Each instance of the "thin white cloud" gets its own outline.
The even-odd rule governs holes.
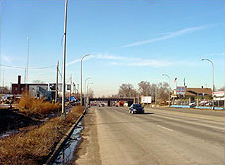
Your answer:
[[[71,64],[77,63],[81,61],[80,59],[76,59],[66,64],[66,66],[73,65]]]
[[[225,54],[225,53],[215,53],[213,54],[208,55],[210,56],[224,56]]]
[[[84,61],[87,60],[91,59],[95,59],[110,60],[124,60],[127,58],[122,56],[117,56],[106,54],[96,54],[98,55],[94,55],[88,56],[88,57],[84,59]],[[76,63],[79,63],[81,59],[76,59],[72,61],[67,63],[66,65],[68,66]]]
[[[115,62],[110,62],[110,65],[115,66],[121,65],[121,63]]]
[[[97,55],[93,55],[93,58],[101,59],[112,60],[123,60],[127,58],[122,56],[117,56],[106,54],[99,54]]]
[[[94,59],[98,59],[111,61],[108,63],[112,66],[119,66],[117,65],[124,66],[132,66],[141,67],[145,66],[156,67],[163,67],[173,65],[173,63],[168,61],[162,60],[149,59],[137,58],[133,58],[122,56],[118,56],[106,54],[99,54],[95,55],[92,55],[86,59],[84,60]],[[72,61],[68,63],[67,62],[67,66],[72,65],[72,64],[80,62],[80,59],[76,59]]]
[[[137,66],[141,67],[145,66],[156,67],[163,67],[173,65],[173,63],[168,61],[159,60],[147,59],[134,58],[134,59],[129,60],[128,65],[129,66]]]
[[[3,61],[10,63],[14,60],[8,56],[3,55],[2,58]]]
[[[197,26],[199,27],[195,27],[187,28],[174,32],[165,33],[162,37],[155,38],[148,40],[141,41],[125,45],[121,46],[122,47],[130,47],[146,44],[153,43],[155,42],[164,40],[173,38],[187,34],[194,33],[192,32],[203,30],[211,27],[213,26]]]

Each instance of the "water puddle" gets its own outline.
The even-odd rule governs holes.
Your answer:
[[[75,128],[72,134],[61,151],[60,152],[53,164],[54,165],[58,165],[71,164],[72,159],[74,158],[74,154],[76,150],[76,148],[81,140],[81,138],[80,134],[83,129],[82,123],[82,119]]]
[[[7,131],[1,134],[0,135],[0,140],[4,138],[8,137],[13,134],[16,134],[23,131],[15,130],[9,130],[11,131]]]

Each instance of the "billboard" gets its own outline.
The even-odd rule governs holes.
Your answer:
[[[213,92],[213,95],[216,97],[224,97],[224,91],[220,91],[216,92]]]
[[[176,94],[179,95],[185,95],[185,86],[177,86],[176,90]]]
[[[67,86],[67,90],[71,90],[71,85],[69,84],[65,85]]]
[[[49,91],[55,91],[56,87],[56,83],[49,83]],[[62,83],[59,83],[58,86],[58,92],[62,92]]]
[[[151,96],[141,96],[141,103],[151,103]]]

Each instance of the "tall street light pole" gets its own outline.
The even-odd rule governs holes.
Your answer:
[[[86,84],[87,80],[91,79],[91,77],[89,77],[85,79],[85,86],[84,97],[84,105],[85,103],[86,102],[88,101],[86,100],[87,99],[87,92],[86,88],[87,90],[86,86],[87,88]],[[85,96],[86,98],[85,100]]]
[[[88,56],[90,56],[90,54],[86,54],[88,55],[84,55],[81,59],[81,85],[80,83],[81,87],[80,100],[81,106],[83,106],[83,102],[82,89],[82,63],[84,58]]]
[[[87,107],[89,100],[88,91],[89,87],[88,89],[89,85],[93,85],[93,81],[92,83],[88,83],[87,88],[87,101],[86,105]]]
[[[65,83],[66,75],[66,40],[67,24],[67,14],[68,0],[65,0],[65,10],[64,25],[64,40],[63,55],[63,68],[62,83],[62,114],[61,118],[63,121],[66,117],[65,106],[65,89],[66,81]]]
[[[212,81],[213,85],[212,90],[212,99],[214,97],[214,93],[213,95],[215,87],[214,86],[214,66],[213,62],[209,59],[202,59],[202,61],[209,61],[212,65]],[[212,109],[214,109],[214,98],[213,101],[213,105]]]
[[[224,85],[224,111],[225,109],[225,83]],[[225,71],[225,49],[224,51],[224,73]],[[225,82],[225,76],[224,78],[224,84]],[[224,19],[225,17],[225,12],[224,14]],[[225,4],[224,5],[224,10],[225,8]],[[223,1],[225,2],[225,0]]]
[[[2,79],[1,74],[1,62],[2,64],[1,57],[1,0],[0,1],[0,87],[1,85],[1,77]]]
[[[77,84],[77,96],[79,93],[79,84]]]
[[[166,74],[162,74],[162,76],[166,76],[169,80],[169,106],[170,104],[170,76],[169,76]]]
[[[93,82],[89,83],[87,85],[87,95],[88,97],[88,93],[89,85],[93,85]]]
[[[86,82],[87,84],[87,80],[91,79],[91,77],[89,77],[85,79],[85,94],[87,94],[87,90],[86,92],[87,87]]]

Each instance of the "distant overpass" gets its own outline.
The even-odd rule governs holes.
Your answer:
[[[89,103],[92,101],[101,101],[108,102],[108,106],[110,106],[112,101],[119,101],[117,102],[122,101],[126,101],[128,103],[128,107],[129,106],[134,103],[137,103],[137,99],[139,98],[131,97],[115,97],[113,98],[89,98]]]

